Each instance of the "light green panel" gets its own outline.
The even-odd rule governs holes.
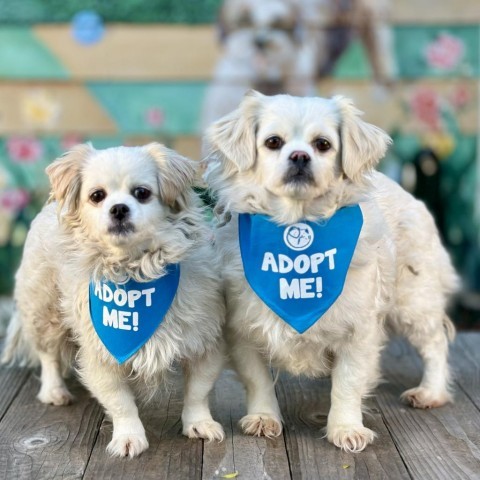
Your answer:
[[[190,135],[198,132],[198,122],[206,85],[202,83],[163,83],[159,84],[143,83],[88,83],[87,88],[117,124],[119,131],[126,134]],[[161,110],[165,121],[160,126],[153,126],[149,124],[146,118],[148,110],[153,108]]]
[[[34,79],[44,79],[48,78],[57,79],[65,79],[69,77],[68,73],[54,55],[36,38],[30,28],[20,27],[0,26],[0,77],[7,78]]]

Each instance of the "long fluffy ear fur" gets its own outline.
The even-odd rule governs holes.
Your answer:
[[[353,181],[359,180],[364,173],[374,168],[387,151],[388,147],[392,142],[391,138],[381,129],[364,121],[359,117],[363,114],[353,104],[352,100],[341,96],[335,96],[332,100],[336,103],[340,117],[340,127],[342,168],[346,176]]]
[[[81,187],[81,173],[82,167],[87,158],[96,151],[91,144],[81,144],[74,147],[47,167],[46,172],[49,178],[51,186],[53,198],[57,201],[60,207],[66,206],[69,213],[73,213],[78,207],[79,196]]]
[[[178,199],[178,197],[191,187],[195,179],[197,168],[195,163],[161,144],[155,142],[144,146],[143,148],[155,161],[158,167],[158,179],[161,199],[166,204],[170,206],[174,206]]]
[[[246,171],[254,165],[256,158],[256,132],[258,113],[263,95],[251,89],[245,96],[239,107],[239,108],[215,122],[207,129],[206,138],[208,145],[209,153],[208,157],[231,162],[233,167],[234,165],[238,171]]]

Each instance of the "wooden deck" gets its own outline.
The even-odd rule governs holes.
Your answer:
[[[285,421],[284,436],[274,440],[246,437],[240,433],[237,423],[244,413],[244,392],[231,372],[225,372],[217,385],[212,398],[214,416],[226,429],[227,439],[219,444],[186,439],[182,436],[180,418],[182,398],[180,377],[175,379],[174,386],[141,412],[150,445],[149,450],[134,460],[109,458],[104,451],[111,436],[111,424],[104,416],[102,409],[79,384],[72,380],[70,385],[77,398],[73,406],[66,407],[44,406],[35,399],[39,384],[37,373],[23,369],[0,369],[0,479],[135,479],[176,480],[228,478],[237,471],[239,479],[422,479],[480,479],[480,333],[459,334],[452,348],[452,360],[456,376],[456,404],[424,412],[400,404],[399,395],[403,390],[418,383],[420,376],[420,360],[405,343],[394,341],[385,352],[383,362],[386,382],[379,387],[370,402],[371,414],[366,417],[365,424],[379,433],[376,442],[360,454],[344,453],[329,444],[322,436],[321,429],[325,426],[329,407],[330,380],[308,380],[281,375],[277,385],[277,392]]]

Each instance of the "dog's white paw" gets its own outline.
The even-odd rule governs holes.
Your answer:
[[[219,423],[213,420],[204,420],[190,423],[184,425],[183,430],[184,435],[190,438],[200,438],[205,439],[209,441],[218,441],[220,442],[224,440],[225,436],[223,428]]]
[[[43,385],[37,397],[42,403],[48,404],[52,404],[58,406],[64,405],[68,405],[72,403],[74,398],[67,388],[61,386],[50,388],[44,388]]]
[[[340,425],[333,427],[327,427],[327,439],[336,446],[347,452],[355,453],[360,452],[366,448],[366,446],[374,441],[376,434],[371,430],[361,425]]]
[[[116,436],[114,435],[106,450],[110,455],[118,457],[128,457],[132,458],[137,456],[148,448],[149,444],[145,435],[143,434],[133,434],[121,434]]]
[[[282,424],[280,419],[276,416],[272,414],[266,414],[261,413],[257,414],[252,414],[244,416],[240,421],[240,426],[245,434],[256,436],[264,436],[270,438],[279,436],[282,432]]]
[[[452,396],[449,392],[445,391],[438,393],[436,393],[424,387],[416,387],[406,391],[401,395],[401,399],[415,408],[426,409],[440,407],[448,403],[454,402]]]

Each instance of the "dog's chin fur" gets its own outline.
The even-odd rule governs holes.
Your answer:
[[[368,175],[364,177],[360,183],[353,183],[339,175],[327,186],[322,185],[314,187],[310,185],[284,184],[272,190],[259,183],[254,173],[250,172],[239,172],[231,173],[219,162],[215,161],[209,166],[206,176],[207,182],[216,195],[218,200],[215,211],[222,223],[224,215],[230,212],[247,213],[256,213],[268,215],[278,224],[290,224],[295,223],[302,219],[313,220],[330,217],[341,207],[357,203],[363,198],[370,185],[370,180]]]
[[[387,149],[391,139],[383,131],[363,121],[351,101],[338,97],[331,99],[308,99],[285,96],[267,97],[251,91],[237,110],[213,124],[207,135],[210,153],[206,178],[218,200],[218,213],[225,218],[217,232],[217,247],[223,260],[227,305],[227,335],[233,359],[241,377],[247,379],[250,391],[246,432],[253,430],[249,420],[257,413],[277,425],[277,435],[281,430],[279,410],[265,364],[270,363],[293,373],[315,376],[332,374],[332,403],[327,426],[327,438],[337,446],[350,451],[360,451],[373,440],[374,434],[362,426],[360,402],[377,383],[380,375],[379,353],[385,339],[384,326],[407,337],[418,350],[426,364],[424,377],[419,387],[405,393],[405,397],[412,405],[427,408],[441,405],[451,400],[449,368],[447,363],[448,341],[455,329],[445,313],[448,296],[458,287],[458,280],[447,254],[442,246],[432,218],[424,206],[392,181],[373,169]],[[314,221],[330,217],[342,207],[359,203],[363,217],[363,224],[341,295],[315,324],[301,335],[270,310],[254,292],[246,281],[239,248],[237,213],[260,213],[268,215],[276,224],[291,224],[303,219]],[[283,176],[292,151],[308,151],[315,184],[300,186],[278,186],[274,180]],[[283,146],[272,153],[264,148],[264,134],[282,136]],[[317,152],[310,147],[315,136],[328,137],[332,148],[325,152]],[[264,427],[258,422],[260,432]]]

